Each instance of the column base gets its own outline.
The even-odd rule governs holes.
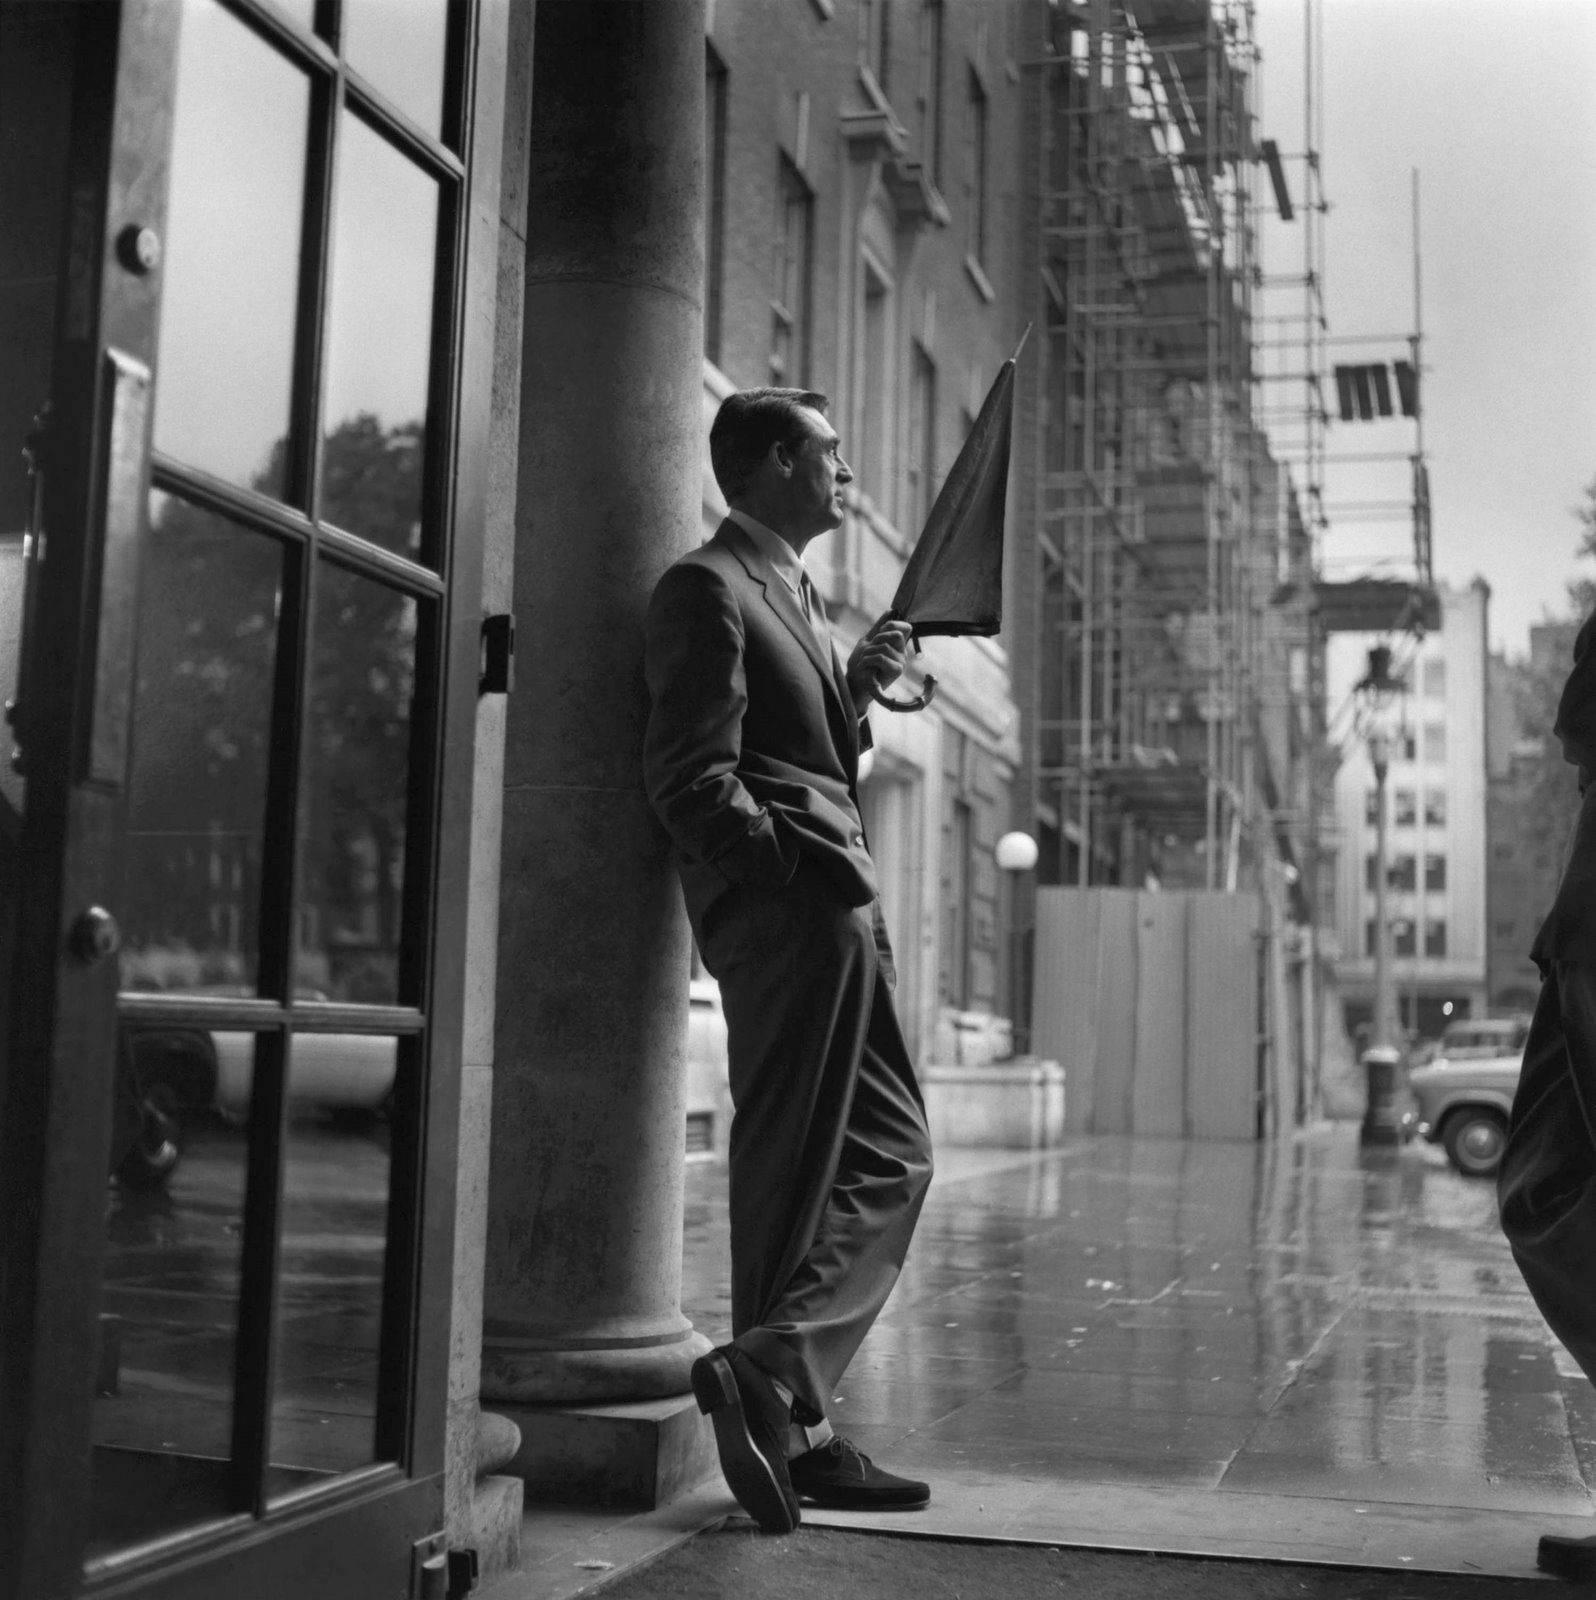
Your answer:
[[[602,1345],[589,1348],[553,1348],[533,1338],[521,1339],[508,1330],[486,1332],[482,1352],[481,1389],[482,1403],[517,1420],[516,1405],[575,1405],[654,1400],[687,1394],[692,1363],[712,1348],[708,1339],[686,1324],[679,1334],[659,1343],[631,1346]]]
[[[522,1445],[507,1469],[525,1483],[526,1500],[646,1509],[663,1506],[704,1482],[719,1467],[712,1429],[689,1395],[659,1400],[579,1406],[500,1407],[522,1430]]]

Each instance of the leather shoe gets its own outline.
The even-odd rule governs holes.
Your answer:
[[[1536,1565],[1539,1570],[1557,1576],[1578,1581],[1590,1581],[1596,1578],[1596,1537],[1576,1537],[1548,1534],[1541,1537],[1538,1544]]]
[[[790,1479],[799,1496],[829,1508],[873,1511],[922,1509],[930,1500],[929,1484],[895,1475],[878,1467],[848,1439],[836,1434],[829,1441],[791,1460],[788,1464]]]
[[[799,1525],[800,1513],[784,1453],[792,1414],[762,1370],[736,1346],[728,1345],[716,1348],[694,1362],[691,1372],[692,1388],[700,1410],[712,1419],[722,1473],[739,1503],[765,1533],[788,1533]]]

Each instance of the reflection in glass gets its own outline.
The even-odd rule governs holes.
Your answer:
[[[231,481],[274,495],[284,494],[285,439],[289,423],[310,91],[305,77],[213,0],[186,0],[181,28],[168,222],[162,262],[163,292],[155,403],[155,447]]]
[[[293,1040],[288,1090],[295,1109],[284,1154],[285,1168],[278,1291],[276,1384],[273,1396],[269,1489],[273,1494],[287,1494],[332,1473],[355,1469],[375,1459],[379,1356],[390,1176],[388,1124],[365,1107],[392,1076],[395,1042],[391,1037],[358,1040],[368,1072],[362,1080],[351,1050],[355,1036],[297,1034]]]
[[[23,609],[29,535],[24,532],[0,529],[0,714],[16,700],[21,659]],[[24,799],[24,780],[12,758],[18,744],[9,721],[0,723],[0,836],[13,832],[22,814]]]
[[[247,1145],[243,1129],[212,1114],[206,1034],[197,1028],[125,1026],[117,1057],[113,1155],[116,1178],[109,1193],[93,1421],[92,1504],[88,1559],[226,1513],[230,1456]]]
[[[397,1000],[417,614],[416,601],[324,560],[318,569],[309,693],[309,758],[301,825],[301,909],[297,981],[337,1000],[387,1004]]]
[[[258,966],[261,865],[282,556],[277,545],[176,497],[158,491],[151,496],[150,528],[141,582],[133,756],[128,815],[128,884],[122,923],[124,945],[122,980],[124,988],[186,991],[236,986],[253,993]]]
[[[342,0],[342,52],[347,63],[425,131],[436,136],[441,131],[447,11],[445,0]]]
[[[432,306],[439,203],[437,185],[358,118],[346,113],[339,123],[337,197],[328,316],[321,517],[390,550],[415,558],[421,545],[422,473],[432,332]]]

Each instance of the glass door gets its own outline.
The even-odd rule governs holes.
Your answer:
[[[480,607],[457,520],[474,7],[408,0],[398,27],[390,0],[127,0],[121,5],[21,7],[70,90],[55,207],[64,238],[26,526],[0,571],[0,671],[11,670],[18,772],[0,782],[0,957],[11,943],[0,1137],[36,1136],[29,1158],[0,1174],[0,1205],[36,1222],[6,1261],[32,1322],[8,1326],[2,1478],[8,1505],[39,1509],[0,1544],[3,1595],[287,1593],[303,1597],[409,1593],[415,1544],[440,1527],[445,1330],[420,1316],[430,1283],[448,1283],[452,1180],[426,1129],[453,1130],[460,952],[436,953],[438,927],[457,922],[465,887],[437,870],[464,850]]]

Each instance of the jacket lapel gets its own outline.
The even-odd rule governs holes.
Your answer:
[[[790,589],[736,524],[729,519],[722,523],[719,532],[752,579],[760,585],[765,601],[780,619],[833,692],[840,695],[834,650],[826,652]]]

